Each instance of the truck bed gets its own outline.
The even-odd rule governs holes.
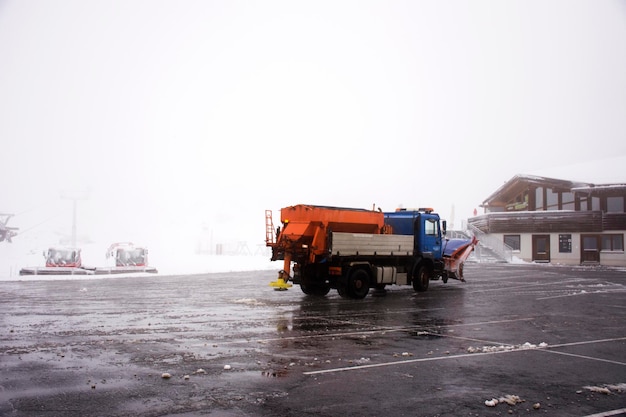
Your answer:
[[[407,235],[377,234],[333,232],[331,238],[331,243],[330,247],[331,255],[338,256],[412,256],[414,251],[413,236]]]

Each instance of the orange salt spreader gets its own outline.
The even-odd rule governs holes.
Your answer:
[[[324,257],[328,252],[328,238],[329,232],[341,232],[375,234],[380,234],[384,227],[384,214],[380,211],[323,206],[305,205],[300,204],[281,209],[281,227],[274,229],[271,210],[266,210],[266,246],[273,248],[271,261],[284,260],[283,269],[279,271],[278,279],[269,284],[279,290],[283,290],[293,286],[287,282],[290,276],[290,266],[292,261],[296,262],[296,267],[308,263],[315,263],[320,257]]]

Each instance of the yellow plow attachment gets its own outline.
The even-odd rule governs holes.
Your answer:
[[[285,271],[281,270],[279,273],[278,279],[275,281],[270,282],[269,286],[274,287],[274,290],[279,291],[286,291],[287,289],[292,287],[293,285],[287,282],[289,277]],[[287,275],[286,278],[288,279],[285,279],[285,275]]]

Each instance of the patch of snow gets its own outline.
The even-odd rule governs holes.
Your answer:
[[[607,388],[611,389],[612,391],[625,392],[626,392],[626,383],[618,383],[620,384],[615,384],[607,385]]]
[[[519,264],[528,264],[530,263],[514,255],[511,258],[511,259],[510,263]]]
[[[617,384],[609,384],[601,386],[584,386],[583,388],[593,392],[599,393],[607,395],[611,394],[615,392],[619,393],[626,392],[626,383],[619,383]]]
[[[497,398],[492,398],[491,400],[487,400],[483,403],[489,407],[494,407],[499,404],[504,403],[505,403],[511,406],[524,402],[519,396],[507,394],[507,395]]]
[[[606,388],[608,387],[590,386],[586,386],[582,388],[584,388],[592,392],[601,393],[607,395],[611,393],[610,389]]]
[[[475,347],[471,346],[467,348],[467,353],[489,353],[510,351],[525,350],[543,348],[547,348],[549,344],[542,342],[538,345],[532,344],[528,342],[523,343],[525,344],[515,345],[505,345],[491,346]]]
[[[260,306],[265,304],[253,298],[239,298],[241,299],[237,299],[233,300],[234,303],[241,304],[249,305],[254,306]]]

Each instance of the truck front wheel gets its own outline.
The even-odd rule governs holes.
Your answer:
[[[348,281],[347,290],[348,294],[351,298],[358,299],[362,299],[366,297],[369,291],[369,283],[370,279],[369,275],[367,271],[363,269],[356,269],[351,272]]]
[[[412,281],[413,287],[416,292],[423,292],[427,291],[429,285],[430,277],[429,271],[426,265],[422,265],[417,268],[417,275],[414,271]]]

